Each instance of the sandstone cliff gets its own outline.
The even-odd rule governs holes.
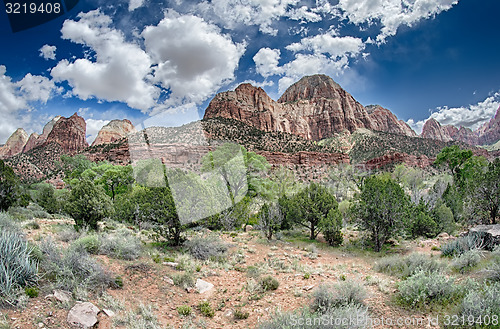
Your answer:
[[[92,144],[92,146],[112,143],[116,141],[120,140],[125,137],[130,133],[136,132],[135,128],[129,120],[126,119],[122,120],[112,120],[100,130],[96,138]]]
[[[28,135],[24,129],[18,128],[8,139],[6,143],[0,149],[0,158],[4,159],[13,156],[22,152],[24,147],[28,140]]]
[[[88,147],[88,143],[86,141],[86,124],[84,119],[75,113],[71,117],[67,118],[61,117],[53,126],[45,141],[40,145],[44,146],[53,143],[59,144],[62,148],[63,152],[70,153],[70,154]]]
[[[305,77],[293,85],[275,102],[261,89],[248,84],[242,84],[233,91],[225,92],[216,95],[206,110],[204,119],[218,117],[234,119],[245,123],[263,131],[275,131],[293,134],[309,140],[317,141],[345,131],[353,132],[360,128],[364,128],[399,133],[411,136],[415,136],[414,132],[406,125],[397,120],[391,112],[382,108],[374,110],[372,117],[366,109],[349,94],[330,78],[324,75],[316,75]]]

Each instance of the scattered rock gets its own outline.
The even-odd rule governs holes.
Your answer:
[[[247,225],[246,224],[245,229],[246,232],[251,231],[254,229],[252,225]]]
[[[89,302],[77,302],[75,306],[69,311],[67,318],[68,323],[72,325],[77,327],[86,329],[91,328],[98,322],[97,316],[100,310],[93,304]]]
[[[103,309],[103,311],[102,309],[103,313],[109,317],[113,317],[117,314],[115,312],[109,309]]]
[[[175,268],[179,265],[177,262],[163,262],[163,265],[165,265]]]
[[[199,279],[197,279],[196,284],[196,288],[200,294],[202,294],[211,290],[215,287],[214,286],[213,284],[203,280]]]
[[[313,289],[315,285],[308,285],[310,286],[305,286],[304,285],[303,290],[308,291],[312,290]]]
[[[187,287],[186,290],[186,292],[191,293],[195,292],[195,289],[191,287]]]
[[[60,290],[54,290],[54,293],[46,296],[45,298],[48,299],[54,299],[62,303],[69,302],[70,302],[72,297],[71,293],[66,291]]]
[[[163,279],[165,282],[171,285],[174,285],[174,283],[173,279],[172,279],[169,277],[165,276]]]
[[[232,317],[234,312],[232,311],[234,310],[229,309],[225,311],[224,316],[230,318],[228,317]]]
[[[445,232],[443,232],[438,235],[438,239],[447,240],[450,238],[449,234]]]

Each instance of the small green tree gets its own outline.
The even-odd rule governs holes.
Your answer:
[[[280,229],[283,219],[283,215],[280,208],[279,204],[275,203],[269,205],[269,204],[265,203],[262,207],[259,213],[259,224],[260,228],[266,236],[268,240],[271,240],[273,235]]]
[[[432,214],[437,226],[437,232],[445,232],[449,234],[453,234],[456,229],[456,222],[455,224],[453,213],[449,207],[448,207],[443,203],[433,209]]]
[[[343,225],[342,224],[342,215],[338,208],[332,208],[328,213],[327,217],[322,219],[319,224],[323,233],[324,238],[330,246],[338,246],[342,244],[343,240],[343,234],[341,230]]]
[[[59,209],[59,206],[57,200],[55,196],[55,189],[52,185],[44,183],[40,187],[37,196],[36,202],[48,212],[52,214],[56,213]]]
[[[113,205],[111,200],[102,187],[87,179],[83,179],[79,181],[74,181],[68,199],[66,206],[66,212],[75,219],[75,225],[78,229],[83,228],[88,228],[94,230],[98,230],[98,221],[113,214]]]
[[[353,206],[353,212],[357,217],[362,228],[370,232],[375,251],[380,251],[385,241],[401,231],[408,208],[409,201],[402,188],[394,180],[387,176],[381,175],[373,175],[366,178],[361,186],[361,192],[358,196],[357,201]]]
[[[408,226],[410,235],[415,238],[421,236],[431,238],[435,236],[438,232],[438,227],[432,216],[431,217],[424,203],[421,203],[417,206],[412,206],[409,212],[410,218],[410,222]]]
[[[314,182],[296,194],[290,199],[290,203],[287,209],[289,213],[286,215],[292,217],[294,222],[306,228],[310,231],[310,239],[314,241],[322,228],[319,224],[322,219],[326,218],[330,210],[339,207],[333,194],[324,186]]]
[[[19,181],[11,167],[7,165],[0,159],[0,210],[7,210],[11,206],[15,204],[20,194],[20,190]]]

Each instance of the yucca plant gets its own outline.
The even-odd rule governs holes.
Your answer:
[[[17,233],[6,230],[0,233],[0,263],[0,304],[7,304],[13,306],[16,304],[16,297],[20,287],[32,286],[36,285],[38,278],[38,264],[31,256],[33,249],[23,237]]]

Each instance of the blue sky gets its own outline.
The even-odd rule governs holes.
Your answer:
[[[244,81],[263,87],[274,100],[291,84],[305,75],[320,73],[329,75],[364,105],[379,104],[389,109],[419,132],[424,121],[431,116],[442,123],[477,128],[492,117],[500,105],[500,79],[498,21],[500,1],[492,0],[244,0],[183,1],[129,0],[109,2],[97,0],[81,0],[73,10],[48,23],[17,33],[11,31],[3,7],[0,13],[0,104],[0,144],[19,126],[30,132],[40,132],[44,124],[55,115],[69,116],[76,111],[86,119],[89,142],[95,136],[99,128],[110,120],[128,118],[135,124],[178,124],[199,118],[216,92],[232,89]]]

